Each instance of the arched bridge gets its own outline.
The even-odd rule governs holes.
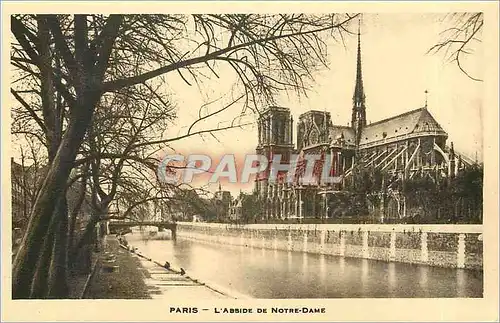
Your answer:
[[[116,232],[120,229],[125,229],[138,226],[153,226],[158,227],[159,230],[166,229],[171,230],[172,234],[172,239],[175,240],[176,238],[176,226],[177,226],[175,222],[163,221],[130,221],[124,222],[109,222],[109,228],[110,232]]]

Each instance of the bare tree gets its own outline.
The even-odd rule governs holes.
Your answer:
[[[467,70],[463,62],[467,56],[472,55],[479,42],[481,42],[482,36],[484,14],[481,12],[477,13],[455,13],[447,16],[448,23],[452,25],[441,33],[442,38],[440,42],[433,46],[429,51],[434,53],[441,52],[445,52],[446,57],[451,61],[456,63],[459,68],[466,76],[475,81],[482,81],[481,79],[471,75]]]
[[[54,252],[65,245],[66,224],[67,218],[63,212],[65,201],[64,194],[69,177],[95,113],[102,109],[100,105],[106,94],[139,85],[154,87],[156,81],[168,87],[163,75],[176,72],[188,86],[198,82],[210,81],[225,64],[236,74],[245,93],[245,106],[256,110],[262,100],[271,101],[275,92],[283,90],[303,91],[307,86],[305,80],[312,78],[312,73],[326,61],[326,36],[339,37],[356,15],[336,14],[321,16],[297,14],[293,15],[101,15],[44,15],[11,17],[11,30],[17,42],[12,46],[11,63],[30,78],[31,87],[22,90],[38,94],[41,99],[41,113],[32,109],[31,115],[46,136],[49,153],[50,167],[33,207],[27,231],[13,265],[13,298],[29,298],[32,275],[41,265],[42,253],[45,245],[54,245]],[[15,89],[13,94],[20,102],[21,89]],[[48,228],[56,232],[51,243]],[[54,293],[53,297],[64,297],[63,291]],[[32,107],[27,101],[26,111]],[[109,200],[109,192],[102,196]]]

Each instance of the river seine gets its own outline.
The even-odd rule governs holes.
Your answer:
[[[239,246],[233,246],[195,242],[180,238],[176,241],[168,240],[143,240],[136,234],[126,236],[131,245],[138,248],[139,252],[161,263],[168,261],[172,266],[185,268],[186,272],[203,281],[213,282],[223,287],[254,298],[274,299],[281,298],[430,298],[483,297],[483,277],[482,272],[459,269],[452,269],[360,259],[263,249]]]

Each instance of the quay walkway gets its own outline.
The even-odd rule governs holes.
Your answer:
[[[175,268],[164,261],[154,260],[143,254],[138,249],[113,235],[105,236],[104,249],[100,256],[99,263],[91,281],[86,289],[84,298],[99,299],[173,299],[178,300],[187,299],[234,299],[243,297],[223,288],[201,281],[190,275],[189,271],[182,268]]]
[[[132,256],[138,258],[142,267],[147,273],[144,280],[150,295],[154,299],[206,299],[219,299],[236,298],[228,295],[221,291],[209,286],[195,278],[191,277],[180,268],[176,269],[169,267],[169,269],[165,268],[165,265],[142,254],[138,250],[130,251]]]

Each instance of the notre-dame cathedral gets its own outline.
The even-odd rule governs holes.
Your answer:
[[[427,101],[425,106],[390,118],[367,124],[366,110],[362,76],[361,48],[360,33],[358,32],[357,66],[352,111],[351,126],[333,125],[330,112],[311,110],[300,115],[296,127],[297,145],[294,144],[294,121],[288,108],[278,107],[270,107],[260,115],[258,122],[258,144],[256,152],[267,157],[269,161],[276,155],[281,155],[281,163],[290,163],[292,155],[323,154],[329,157],[333,172],[342,179],[340,183],[323,183],[319,180],[313,184],[303,184],[300,180],[293,182],[282,181],[268,182],[268,176],[260,176],[256,181],[255,189],[264,205],[263,218],[296,219],[312,217],[332,218],[335,205],[329,202],[336,194],[350,189],[354,183],[354,169],[363,169],[383,174],[381,188],[384,193],[378,205],[369,205],[370,212],[376,214],[381,222],[392,219],[400,219],[407,216],[407,207],[404,195],[398,189],[388,189],[392,183],[405,181],[416,175],[435,178],[439,176],[450,177],[474,162],[466,157],[454,151],[452,143],[450,148],[446,144],[448,135],[427,109]]]

